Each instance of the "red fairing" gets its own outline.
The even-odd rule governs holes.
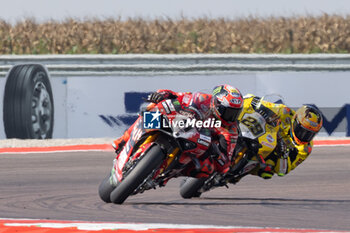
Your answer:
[[[122,170],[125,165],[125,163],[129,160],[130,154],[126,156],[126,160],[124,160],[118,156],[120,158],[115,161],[119,161],[118,162],[114,164],[114,167],[118,181],[121,181],[123,176],[122,171]],[[133,156],[131,159],[134,160],[138,158],[144,154],[151,146],[153,143],[154,142],[146,144],[145,144],[141,147],[137,151]],[[120,155],[123,153],[121,152],[119,155]]]
[[[126,144],[119,154],[116,157],[116,162],[114,165],[114,167],[117,179],[120,181],[122,180],[122,172],[123,168],[130,157],[132,153],[134,146],[136,143],[140,138],[145,131],[144,130],[142,126],[142,117],[140,116],[130,128],[124,133],[123,137],[124,141],[126,138]],[[143,153],[150,147],[151,143],[150,143],[138,148],[141,150],[139,150],[134,154],[133,159],[137,158],[139,156]]]
[[[206,138],[198,132],[191,135],[187,135],[189,140],[197,144],[197,148],[186,150],[179,158],[179,162],[182,164],[187,164],[191,163],[191,156],[196,155],[200,162],[202,171],[196,177],[208,177],[214,169],[220,172],[225,172],[230,164],[230,160],[231,160],[238,136],[237,124],[235,123],[230,125],[230,127],[210,128],[209,129],[211,137]],[[168,90],[158,90],[157,92],[161,93],[170,98],[153,105],[152,109],[149,111],[155,111],[159,110],[163,115],[166,115],[169,120],[173,120],[177,114],[189,114],[203,120],[214,118],[211,108],[212,95],[198,92],[196,93],[183,92],[179,93]],[[153,131],[155,129],[143,129],[142,122],[142,117],[140,116],[136,122],[127,130],[122,138],[127,142],[124,148],[117,157],[117,162],[115,166],[115,170],[118,180],[122,180],[122,170],[131,155],[132,150],[135,144],[145,132]],[[217,140],[220,144],[223,153],[219,155],[218,161],[214,161],[208,158],[206,159],[200,159],[203,154],[207,151],[209,146],[212,142],[210,138]],[[136,152],[136,156],[141,156],[148,149],[150,145],[145,145],[141,150]],[[175,106],[172,103],[174,95],[180,105]],[[188,168],[184,175],[189,175]],[[203,136],[205,140],[203,142]]]
[[[210,129],[212,138],[217,140],[221,139],[220,144],[222,149],[223,154],[219,155],[220,164],[218,161],[209,162],[208,163],[209,159],[207,159],[200,161],[202,166],[205,170],[209,171],[212,169],[207,169],[209,164],[213,163],[215,170],[223,173],[227,171],[229,166],[230,166],[233,153],[238,137],[238,126],[236,121],[228,126],[224,127],[216,128],[215,127]],[[192,107],[200,112],[204,119],[214,118],[210,107],[212,100],[212,95],[198,92],[193,94],[189,93],[182,94],[178,99],[184,107]],[[203,177],[202,173],[199,177]],[[183,160],[187,160],[184,157]],[[207,175],[207,172],[203,173]]]

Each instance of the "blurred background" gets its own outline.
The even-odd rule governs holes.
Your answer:
[[[275,0],[261,1],[257,0],[239,1],[222,0],[218,1],[202,0],[178,1],[142,0],[123,1],[103,0],[99,1],[89,0],[30,0],[7,1],[0,10],[0,39],[0,54],[80,54],[85,53],[102,54],[139,53],[345,53],[349,52],[350,19],[348,15],[350,11],[350,2],[344,0],[334,1],[301,0],[293,1]]]
[[[0,14],[3,19],[15,22],[26,17],[34,17],[40,21],[53,20],[62,20],[68,17],[80,19],[95,17],[102,19],[110,17],[120,18],[124,20],[129,18],[140,17],[149,19],[160,18],[170,19],[193,18],[205,17],[212,18],[219,18],[223,17],[233,19],[251,16],[256,17],[263,17],[278,16],[287,17],[299,15],[308,15],[319,16],[323,14],[333,14],[344,15],[348,14],[350,7],[349,1],[343,0],[327,1],[329,0],[310,0],[306,1],[302,0],[289,1],[283,0],[264,0],[266,1],[254,0],[239,1],[233,0],[220,0],[216,1],[208,0],[181,0],[175,1],[153,0],[144,1],[140,0],[131,0],[127,1],[119,0],[49,0],[13,0],[6,2],[0,10]]]
[[[194,91],[211,88],[219,83],[228,83],[239,88],[243,94],[253,93],[259,95],[278,93],[284,96],[288,105],[295,108],[303,104],[314,104],[325,109],[325,128],[320,135],[349,136],[350,109],[348,92],[350,67],[350,2],[344,0],[332,1],[321,1],[249,0],[245,1],[223,0],[214,1],[204,0],[180,0],[176,1],[152,0],[145,1],[139,0],[122,1],[118,0],[30,0],[14,0],[4,2],[0,10],[0,74],[4,78],[13,65],[25,63],[38,63],[45,65],[51,78],[54,111],[47,109],[55,118],[53,138],[65,138],[117,136],[134,121],[140,108],[141,98],[158,89],[171,89],[175,91]],[[5,87],[5,79],[0,79],[0,87]],[[0,126],[0,138],[5,136]],[[28,114],[28,118],[41,118]],[[1,96],[5,88],[0,88]]]

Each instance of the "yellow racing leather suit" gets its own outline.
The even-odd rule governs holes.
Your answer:
[[[267,103],[265,102],[264,106],[268,108],[274,112],[278,115],[280,120],[280,124],[272,130],[277,130],[277,146],[275,142],[270,142],[270,148],[275,145],[275,148],[269,151],[269,147],[263,146],[260,148],[258,153],[263,156],[267,165],[271,168],[271,171],[267,171],[264,169],[259,169],[252,172],[252,175],[257,175],[265,179],[271,178],[275,173],[279,176],[283,176],[287,174],[293,170],[307,158],[310,154],[312,150],[313,142],[311,141],[310,143],[298,145],[293,139],[290,132],[291,124],[295,111],[282,104]],[[241,114],[239,120],[242,121],[242,116],[254,110],[251,107],[251,103],[255,96],[248,94],[244,99],[244,109]],[[265,133],[259,137],[259,141],[263,141],[265,140],[260,140],[262,137],[266,137]]]
[[[281,123],[280,124],[278,133],[279,137],[278,140],[278,144],[276,148],[266,159],[266,163],[273,167],[273,172],[258,172],[259,176],[263,178],[267,179],[272,177],[274,173],[278,174],[279,176],[283,176],[287,174],[293,170],[305,160],[310,154],[312,150],[313,144],[312,140],[310,143],[298,145],[293,139],[290,132],[292,119],[295,113],[295,111],[291,109],[286,106],[281,104],[280,107],[281,107],[280,116]]]
[[[295,111],[289,108],[282,104],[282,109],[280,118],[281,122],[279,131],[280,139],[278,147],[280,148],[282,147],[285,152],[277,149],[274,153],[278,159],[275,163],[274,172],[278,174],[279,176],[283,176],[287,174],[293,170],[305,160],[310,154],[312,150],[313,145],[312,141],[308,143],[299,145],[292,138],[290,129],[291,127],[291,122],[294,115]]]

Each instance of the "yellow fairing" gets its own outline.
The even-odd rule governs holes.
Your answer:
[[[272,152],[275,148],[277,144],[276,134],[272,134],[272,133],[267,131],[264,135],[260,136],[258,140],[262,147],[259,149],[258,154],[263,156],[263,158],[266,158],[269,154],[273,153]],[[267,137],[271,138],[269,142],[267,138]],[[271,140],[272,138],[273,140],[273,141]]]
[[[265,128],[263,133],[256,135],[258,136],[258,140],[262,147],[259,149],[258,153],[263,156],[264,159],[274,150],[277,144],[277,134],[279,127],[279,125],[278,125],[274,127],[268,124],[265,124]],[[239,117],[241,124],[244,123],[244,119],[245,119],[251,115],[249,114],[257,114],[253,108],[251,104],[254,97],[253,95],[252,97],[246,98],[244,100],[244,107]],[[271,109],[271,108],[278,109],[279,105],[277,104],[269,103],[268,108]]]

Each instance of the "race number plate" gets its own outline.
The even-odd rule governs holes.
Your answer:
[[[265,134],[265,128],[266,122],[264,118],[259,114],[255,112],[253,113],[248,113],[244,114],[241,121],[240,120],[240,125],[239,125],[242,132],[242,136],[253,139],[257,138],[262,135]]]

